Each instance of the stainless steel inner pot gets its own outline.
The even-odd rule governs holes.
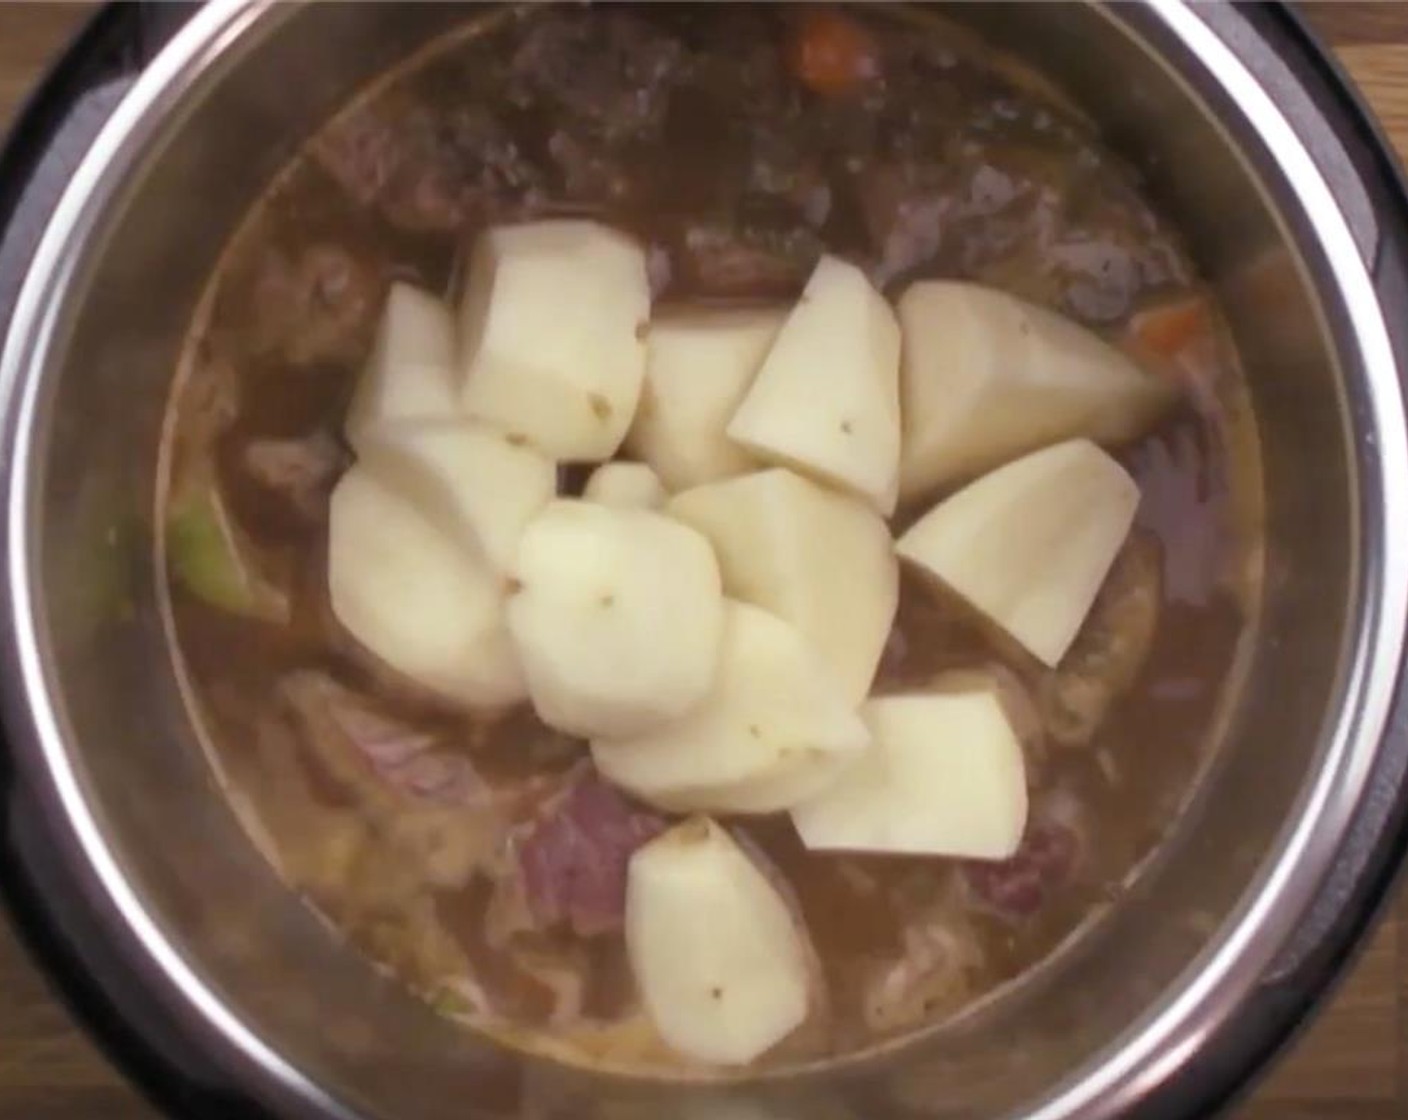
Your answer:
[[[0,360],[5,432],[5,717],[15,763],[58,836],[58,856],[78,878],[115,951],[227,1076],[280,1115],[356,1117],[687,1117],[1106,1117],[1137,1103],[1195,1059],[1222,1022],[1295,953],[1294,936],[1363,799],[1398,672],[1408,586],[1408,461],[1397,369],[1367,265],[1375,217],[1364,196],[1330,187],[1341,152],[1308,149],[1282,113],[1293,93],[1270,88],[1231,50],[1236,19],[1178,5],[959,5],[951,12],[1057,79],[1142,169],[1226,301],[1260,419],[1264,456],[1267,572],[1261,628],[1207,782],[1134,891],[1046,968],[980,1012],[913,1045],[821,1072],[717,1089],[603,1079],[505,1052],[447,1025],[352,954],[284,889],[248,841],[213,781],[180,698],[157,606],[153,535],[158,435],[183,330],[223,242],[297,143],[374,75],[485,9],[447,5],[229,3],[203,9],[146,71],[82,163],[34,259]]]

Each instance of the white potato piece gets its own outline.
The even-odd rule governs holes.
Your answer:
[[[797,1029],[807,1017],[811,1001],[811,950],[785,899],[724,829],[708,818],[693,818],[667,831],[635,852],[628,867],[625,930],[627,953],[646,1010],[664,1041],[681,1055],[709,1064],[740,1065],[753,1061]]]
[[[695,487],[672,497],[665,512],[697,529],[709,539],[719,559],[726,595],[765,609],[795,626],[833,668],[846,698],[856,704],[868,694],[898,606],[898,564],[887,523],[863,500],[825,488],[784,468],[775,468]]]
[[[556,495],[557,465],[520,438],[485,423],[467,419],[399,425],[363,442],[360,459],[414,500],[416,507],[443,528],[457,533],[472,542],[501,574],[509,572],[516,563],[519,542],[526,525]]]
[[[1139,499],[1138,485],[1114,459],[1088,440],[1076,439],[1037,451],[985,475],[934,507],[896,542],[899,555],[961,597],[1046,664],[1056,667],[1074,638],[1131,527]]]
[[[808,751],[795,757],[784,757],[746,779],[711,787],[700,787],[687,790],[675,796],[661,794],[654,799],[657,806],[671,812],[712,812],[724,815],[765,815],[784,812],[817,796],[841,780],[864,752],[851,751],[827,752]]]
[[[584,499],[604,505],[628,508],[658,509],[662,507],[667,496],[666,491],[655,471],[648,464],[622,461],[613,461],[598,467],[589,478],[583,492]]]
[[[717,563],[708,542],[694,530],[654,511],[606,507],[581,500],[557,499],[529,524],[520,544],[515,576],[518,586],[508,605],[509,625],[520,651],[532,701],[541,720],[560,730],[581,736],[623,736],[641,734],[680,716],[703,700],[713,684],[724,626],[724,603]]]
[[[441,420],[460,415],[456,378],[455,329],[453,312],[439,297],[399,280],[390,286],[370,356],[360,378],[344,424],[344,431],[350,445],[360,453],[365,438],[405,422]]]
[[[561,460],[605,460],[617,451],[634,416],[645,368],[645,329],[649,320],[650,295],[643,249],[627,236],[593,221],[552,220],[493,228],[481,236],[472,255],[459,314],[464,407],[469,413],[492,421],[509,432],[525,435],[546,454]]]
[[[1072,320],[994,289],[960,281],[923,281],[911,285],[897,303],[903,338],[901,495],[907,499],[975,475],[1042,446],[1080,436],[1108,445],[1137,437],[1176,397],[1172,383],[1142,370],[1123,353]]]
[[[744,472],[754,466],[753,460],[725,436],[725,429],[761,365],[788,313],[780,308],[676,308],[657,313],[649,328],[645,382],[635,420],[626,440],[626,448],[652,466],[671,492]]]
[[[332,613],[353,638],[398,672],[442,695],[475,708],[496,708],[515,703],[527,696],[524,677],[504,620],[504,580],[484,558],[420,513],[410,499],[360,463],[341,478],[330,497],[328,581]]]
[[[871,700],[861,709],[873,737],[873,749],[840,780],[817,797],[792,809],[793,821],[804,844],[811,849],[926,855],[1001,860],[1015,853],[1024,832],[1028,810],[1024,757],[1019,737],[1006,716],[996,682],[955,691],[889,696]]]
[[[760,608],[729,600],[713,691],[690,712],[645,734],[631,737],[596,737],[592,742],[593,758],[601,775],[644,801],[672,811],[779,812],[822,788],[870,745],[868,733],[853,704],[841,694],[828,667],[794,627]]]
[[[893,513],[897,491],[900,448],[899,368],[901,335],[893,310],[858,268],[829,255],[820,260],[799,301],[780,330],[753,383],[728,426],[727,436],[764,460],[791,467],[863,497],[883,513]]]

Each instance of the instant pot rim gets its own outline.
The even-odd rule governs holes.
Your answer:
[[[164,983],[156,999],[185,1028],[202,1033],[218,1068],[244,1085],[265,1105],[299,1117],[360,1119],[271,1047],[219,999],[147,909],[105,843],[64,746],[66,730],[44,653],[39,601],[28,573],[32,559],[32,511],[38,482],[29,471],[30,423],[48,373],[57,367],[45,358],[67,284],[108,207],[120,198],[147,149],[161,137],[168,115],[219,66],[233,64],[235,50],[272,31],[299,6],[274,0],[215,0],[191,17],[140,74],[98,134],[67,186],[35,251],[0,348],[0,440],[10,453],[0,465],[6,512],[0,523],[0,561],[6,572],[4,670],[0,677],[0,716],[14,764],[35,791],[46,819],[63,821],[62,854],[128,959],[144,961]]]
[[[1290,825],[1274,865],[1261,871],[1237,920],[1230,919],[1204,959],[1221,963],[1167,993],[1122,1035],[1120,1050],[1101,1066],[1102,1084],[1083,1076],[1035,1115],[1105,1115],[1135,1072],[1179,1057],[1167,1043],[1179,1026],[1216,1001],[1225,1013],[1249,990],[1288,934],[1317,881],[1298,857],[1314,852],[1313,869],[1327,867],[1356,801],[1384,723],[1400,664],[1408,599],[1408,545],[1397,544],[1385,528],[1408,520],[1408,451],[1395,363],[1369,277],[1330,189],[1275,105],[1196,13],[1164,0],[1153,0],[1148,11],[1206,67],[1211,56],[1261,115],[1256,129],[1281,158],[1291,153],[1297,172],[1279,165],[1318,235],[1337,284],[1327,303],[1341,304],[1358,345],[1352,382],[1369,395],[1363,424],[1374,440],[1355,440],[1363,502],[1357,522],[1362,539],[1354,671],[1344,685],[1342,718],[1313,788],[1306,792],[1307,815]],[[37,488],[30,456],[32,425],[52,358],[53,333],[71,294],[67,289],[107,211],[166,118],[214,62],[231,62],[235,48],[278,23],[274,0],[229,0],[200,11],[143,75],[101,134],[72,181],[34,259],[0,357],[5,437],[14,454],[6,465],[5,561],[9,570],[4,720],[27,774],[67,829],[70,850],[125,941],[158,967],[172,1004],[191,1024],[216,1037],[230,1064],[288,1105],[344,1112],[225,1007],[161,930],[108,852],[67,754],[34,586],[31,528]]]

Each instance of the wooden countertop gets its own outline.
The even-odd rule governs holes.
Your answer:
[[[1238,1120],[1384,1120],[1408,1116],[1408,1063],[1408,975],[1401,958],[1400,929],[1408,929],[1408,899],[1399,900],[1336,997],[1238,1115]],[[71,1023],[0,922],[0,1120],[152,1120],[154,1113],[134,1095]],[[1408,161],[1408,2],[1313,4],[1310,13],[1384,121],[1401,157]],[[6,128],[22,97],[89,9],[86,4],[0,3],[0,133]]]

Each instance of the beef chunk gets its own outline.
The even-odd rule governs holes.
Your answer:
[[[529,811],[546,790],[547,780],[488,781],[450,734],[402,719],[322,673],[306,671],[291,674],[282,682],[281,695],[323,778],[377,823],[378,832],[416,881],[442,890],[463,887],[477,872],[493,877],[501,873],[511,825]]]
[[[355,205],[379,213],[392,227],[411,232],[447,232],[457,230],[473,217],[525,195],[538,184],[539,175],[508,134],[502,122],[484,106],[463,104],[447,108],[390,96],[351,114],[320,134],[313,144],[312,156]]]
[[[542,928],[564,923],[583,937],[619,930],[624,917],[627,863],[634,851],[664,829],[662,818],[633,806],[589,769],[579,772],[563,791],[544,806],[535,819],[516,833],[511,842],[514,868],[520,877],[529,914]]]
[[[630,191],[630,181],[621,162],[598,146],[566,130],[557,129],[548,140],[548,154],[561,173],[565,193],[572,201],[599,204],[620,203]]]
[[[346,455],[336,440],[327,431],[320,431],[310,436],[286,439],[255,439],[245,446],[240,457],[242,469],[260,488],[277,496],[305,521],[321,521],[326,513],[328,498],[333,484],[346,465]]]
[[[963,872],[969,892],[980,906],[1008,921],[1019,921],[1038,913],[1056,892],[1073,878],[1082,859],[1085,843],[1078,807],[1072,803],[1069,793],[1060,791],[1049,796],[1033,810],[1025,835],[1016,853],[1005,861],[969,861],[964,863]]]
[[[221,293],[222,312],[219,321],[240,324],[231,340],[242,352],[256,359],[280,361],[294,367],[359,361],[367,349],[387,282],[381,264],[331,243],[318,243],[295,249],[268,242],[245,269],[237,270]]]
[[[972,994],[975,971],[983,957],[975,932],[956,906],[940,906],[906,925],[899,956],[871,969],[864,985],[862,1007],[867,1027],[883,1035],[917,1027],[943,1013],[955,1010]]]
[[[1162,545],[1163,594],[1170,603],[1205,607],[1217,591],[1226,570],[1228,545],[1219,531],[1226,501],[1225,465],[1218,447],[1210,441],[1205,431],[1189,424],[1145,441],[1129,456],[1128,467],[1140,487],[1141,499],[1135,523],[1150,532]]]
[[[783,204],[791,211],[790,216],[815,228],[822,228],[830,214],[832,201],[826,170],[814,153],[809,152],[800,135],[797,121],[759,128],[751,138],[752,149],[747,169],[746,190],[749,195]]]
[[[564,118],[588,129],[592,134],[610,143],[649,138],[657,133],[667,111],[669,90],[683,56],[682,45],[662,30],[627,13],[606,9],[599,11],[559,11],[537,21],[514,56],[510,67],[520,101],[540,100]]]
[[[822,250],[820,240],[802,231],[794,231],[785,236],[729,229],[712,224],[698,224],[687,229],[675,263],[685,282],[706,296],[731,297],[795,296],[803,287]]]
[[[863,167],[856,176],[854,186],[857,202],[875,261],[872,277],[881,287],[935,256],[940,248],[952,199],[919,174],[913,164],[882,163]]]
[[[310,671],[292,674],[283,682],[282,693],[320,764],[338,782],[356,790],[378,804],[394,808],[404,801],[487,809],[494,797],[466,755],[448,746],[443,736],[393,715],[324,674]]]

